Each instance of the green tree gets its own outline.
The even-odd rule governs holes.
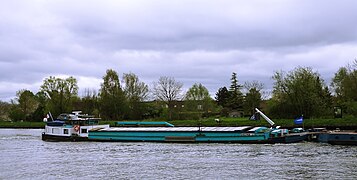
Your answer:
[[[91,114],[97,116],[99,116],[99,102],[98,94],[95,90],[86,89],[85,88],[84,95],[81,99],[80,104],[81,104],[79,109],[83,111],[85,113]]]
[[[347,67],[341,67],[335,75],[333,79],[332,80],[331,86],[332,86],[336,96],[336,105],[341,106],[342,106],[345,113],[357,116],[357,65],[357,61],[356,59],[352,65],[347,65]]]
[[[23,89],[25,90],[21,90],[16,93],[17,95],[17,100],[19,104],[19,107],[24,115],[24,120],[29,120],[30,116],[35,112],[38,107],[39,103],[36,97],[31,91]]]
[[[55,116],[60,114],[60,113],[73,111],[72,110],[73,105],[73,101],[78,99],[78,89],[77,80],[73,77],[72,76],[65,79],[53,77],[54,76],[50,76],[50,77],[45,79],[40,89],[40,92],[44,93],[47,99],[47,110],[52,112],[51,113]]]
[[[247,82],[244,84],[244,88],[248,91],[245,96],[244,101],[244,110],[245,114],[254,114],[254,108],[260,108],[260,103],[262,102],[262,98],[261,91],[263,88],[263,84],[258,82],[259,81],[255,81],[251,82]]]
[[[45,116],[45,114],[47,114],[48,109],[46,109],[47,98],[45,94],[43,94],[45,93],[40,91],[35,95],[36,97],[36,99],[38,103],[38,106],[34,113],[32,115],[32,120],[35,121],[42,121]]]
[[[11,108],[11,104],[7,102],[0,101],[0,120],[8,120],[9,118],[9,113]]]
[[[105,81],[101,84],[100,95],[100,101],[101,113],[105,119],[106,118],[107,118],[111,120],[119,120],[124,118],[124,115],[126,111],[126,100],[122,89],[120,84],[119,77],[116,71],[112,70],[113,69],[108,69],[105,76],[103,77],[103,81]]]
[[[26,117],[24,113],[23,113],[19,105],[17,104],[13,101],[12,100],[12,104],[10,109],[9,116],[12,121],[16,122],[21,120],[22,122]]]
[[[230,97],[228,102],[228,106],[231,110],[235,110],[242,109],[243,107],[243,95],[241,91],[242,86],[238,83],[237,76],[237,75],[234,71],[232,74],[231,80],[231,84],[229,90]]]
[[[327,86],[326,86],[318,73],[313,71],[311,68],[306,68],[300,67],[286,74],[283,72],[276,72],[273,78],[275,80],[273,94],[273,107],[271,107],[275,114],[281,117],[290,118],[300,115],[304,115],[306,117],[320,117],[327,114],[331,111],[332,113],[331,107],[328,106],[331,99]]]
[[[230,96],[229,93],[228,89],[225,87],[221,87],[221,89],[220,87],[216,93],[215,99],[218,105],[223,107],[227,107],[228,106],[229,96]]]
[[[208,89],[200,83],[199,84],[195,83],[187,92],[185,98],[185,106],[188,110],[192,111],[211,112],[213,109],[213,100],[210,96]]]
[[[228,116],[230,107],[229,109],[230,94],[227,88],[225,87],[221,87],[216,93],[215,99],[217,104],[217,105],[221,107],[221,115],[224,116]]]
[[[147,99],[149,90],[148,86],[143,82],[140,82],[138,76],[133,73],[123,74],[123,81],[124,85],[123,87],[124,93],[128,101],[129,109],[128,115],[129,119],[142,119],[146,109],[146,104],[143,102]]]
[[[164,76],[159,78],[159,81],[154,83],[154,87],[153,92],[154,95],[157,100],[166,104],[168,108],[168,115],[169,120],[172,120],[172,116],[173,112],[174,104],[175,101],[181,100],[182,97],[180,93],[181,93],[183,84],[181,82],[177,82],[173,77],[168,77]]]

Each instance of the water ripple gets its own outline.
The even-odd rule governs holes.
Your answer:
[[[304,179],[308,178],[317,179],[356,179],[357,159],[357,147],[349,146],[332,146],[327,144],[311,143],[283,144],[266,145],[262,144],[253,145],[237,144],[179,144],[157,143],[118,143],[96,142],[42,142],[40,136],[42,130],[18,129],[1,129],[0,134],[0,179],[89,179],[213,179]]]

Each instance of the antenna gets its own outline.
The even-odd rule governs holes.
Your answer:
[[[52,112],[49,112],[50,118],[51,116],[52,121],[54,121],[53,117],[51,113]]]

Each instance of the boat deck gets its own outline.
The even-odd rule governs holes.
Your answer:
[[[328,133],[333,134],[340,134],[353,135],[357,135],[357,132],[355,131],[333,131]]]
[[[243,132],[248,130],[252,128],[251,126],[242,126],[240,127],[115,127],[103,129],[96,130],[96,131],[105,132],[110,132],[129,131],[141,132],[154,131],[158,131],[156,132],[163,131],[173,131],[178,132],[182,131],[189,132],[201,131],[208,132]]]

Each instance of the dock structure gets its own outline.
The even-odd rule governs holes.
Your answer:
[[[318,134],[317,136],[317,140],[318,142],[327,143],[335,145],[357,145],[357,132],[355,131],[330,131],[332,132],[327,132]]]

